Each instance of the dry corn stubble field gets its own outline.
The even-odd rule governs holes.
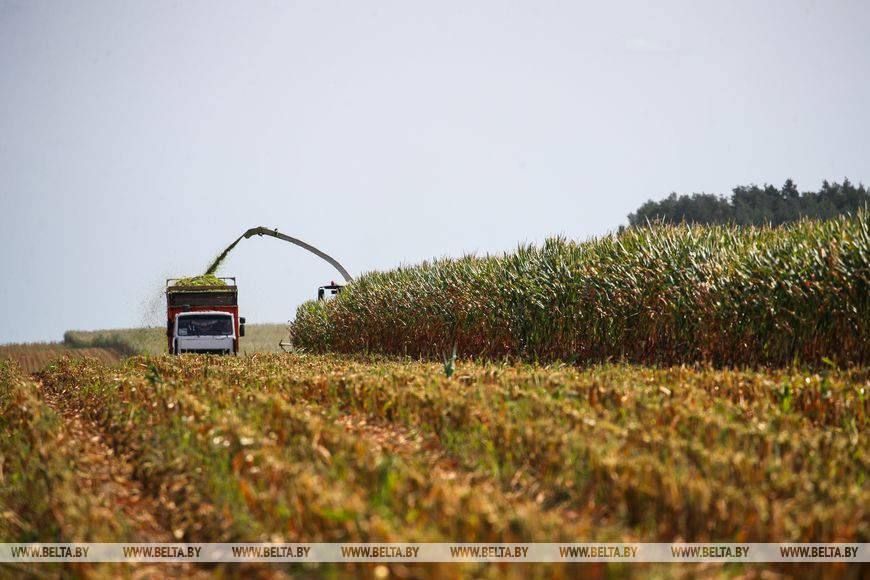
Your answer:
[[[168,538],[189,541],[489,541],[493,542],[612,541],[868,541],[870,534],[867,437],[870,379],[866,370],[802,372],[796,370],[740,371],[607,365],[581,370],[565,365],[548,366],[460,363],[448,379],[440,365],[396,359],[318,355],[255,355],[248,357],[132,357],[116,365],[64,358],[32,378],[6,362],[0,376],[0,449],[3,477],[0,537],[14,541],[126,541]],[[561,576],[582,572],[595,575],[745,573],[745,568],[586,566],[464,566],[444,565],[390,566],[396,576]],[[251,573],[372,573],[372,565],[271,568],[252,566]],[[848,567],[836,565],[813,568],[773,567],[786,574],[847,573]],[[127,568],[107,565],[77,572],[112,575]],[[218,568],[234,575],[240,568]]]
[[[72,349],[61,343],[36,343],[34,344],[22,344],[0,345],[0,361],[15,361],[26,372],[37,372],[51,363],[65,356],[74,358],[89,357],[108,363],[120,360],[121,354],[113,349],[101,347],[87,347]]]

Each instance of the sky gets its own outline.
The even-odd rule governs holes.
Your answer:
[[[312,244],[339,260],[354,275],[440,257],[502,252],[558,234],[582,240],[613,232],[642,202],[675,193],[728,193],[734,186],[795,181],[801,190],[818,190],[823,180],[870,183],[870,33],[870,3],[859,1],[511,1],[505,0],[101,1],[0,0],[0,343],[61,340],[64,331],[163,325],[165,279],[200,274],[224,247],[250,227],[267,226]],[[265,236],[241,241],[217,273],[238,278],[241,312],[249,322],[285,322],[323,284],[341,277],[327,263],[297,247]]]

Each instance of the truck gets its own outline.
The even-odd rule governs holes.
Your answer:
[[[239,317],[238,298],[238,290],[235,277],[221,277],[222,284],[202,285],[179,285],[179,279],[166,279],[168,353],[175,355],[186,353],[215,354],[238,354],[240,347],[240,340],[245,334],[245,317]]]

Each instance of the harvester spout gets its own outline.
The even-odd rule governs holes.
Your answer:
[[[242,236],[247,239],[255,235],[261,236],[267,235],[292,243],[305,249],[313,253],[328,262],[340,272],[346,282],[351,282],[352,278],[345,268],[335,259],[311,245],[304,242],[303,241],[281,233],[276,229],[270,229],[261,226],[249,229]]]
[[[277,230],[268,230],[263,227],[257,227],[247,230],[243,235],[244,238],[247,239],[255,235],[259,235],[262,236],[264,232],[277,232]]]

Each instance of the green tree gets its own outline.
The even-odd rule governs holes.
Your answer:
[[[800,192],[792,179],[787,179],[781,188],[766,184],[762,188],[755,184],[733,188],[730,198],[713,194],[699,193],[678,196],[675,191],[661,201],[649,200],[640,206],[637,211],[628,215],[629,225],[642,226],[654,222],[713,224],[718,223],[735,223],[743,225],[779,225],[803,218],[827,219],[846,213],[852,213],[864,205],[870,205],[870,193],[861,183],[856,187],[847,178],[841,184],[824,181],[819,192]]]

